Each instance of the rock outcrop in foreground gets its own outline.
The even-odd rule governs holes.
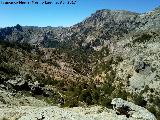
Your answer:
[[[140,107],[130,102],[125,101],[120,98],[116,98],[112,100],[112,102],[114,110],[113,110],[98,106],[94,106],[85,108],[80,107],[68,108],[61,108],[57,106],[52,106],[42,105],[42,104],[38,106],[33,105],[29,106],[20,106],[18,107],[14,105],[7,105],[1,104],[0,107],[0,111],[1,115],[0,116],[0,120],[18,120],[16,119],[21,120],[156,120],[156,119],[153,114],[149,112],[149,111],[142,107]],[[38,101],[41,102],[39,100],[33,99],[32,100],[32,102]],[[31,97],[25,99],[29,101],[32,98],[30,98]],[[18,100],[19,99],[15,100],[18,101]],[[129,116],[126,115],[128,114]]]
[[[122,114],[126,115],[126,117],[134,119],[138,120],[136,119],[151,120],[156,120],[156,119],[153,114],[148,111],[148,110],[144,108],[134,104],[130,102],[128,102],[120,98],[116,98],[114,99],[113,99],[111,104],[113,104],[113,108],[117,113],[118,114]]]

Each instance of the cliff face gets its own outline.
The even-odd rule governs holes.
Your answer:
[[[0,29],[0,90],[5,91],[13,92],[12,96],[17,95],[21,97],[23,96],[34,96],[34,99],[42,99],[49,104],[49,105],[58,104],[63,107],[72,107],[92,105],[100,105],[111,108],[111,100],[118,97],[133,102],[138,105],[146,108],[151,112],[159,119],[160,117],[160,95],[159,97],[160,89],[160,63],[159,65],[160,55],[160,8],[157,8],[151,12],[140,14],[121,10],[117,11],[107,10],[99,10],[83,21],[73,26],[67,28],[59,27],[46,27],[42,28],[38,27],[23,27],[19,25]],[[3,95],[0,100],[3,103],[15,106],[17,103],[8,101]],[[14,97],[13,101],[18,101],[18,99]],[[19,106],[23,105],[19,101]],[[25,101],[24,105],[28,105]]]

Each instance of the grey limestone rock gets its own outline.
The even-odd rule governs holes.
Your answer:
[[[129,118],[131,118],[143,120],[156,120],[155,116],[146,109],[137,105],[135,105],[135,104],[124,100],[120,98],[116,98],[112,100],[111,104],[113,105],[113,109],[119,113],[119,114],[123,114],[123,116],[125,112],[126,114],[126,116],[127,114]]]

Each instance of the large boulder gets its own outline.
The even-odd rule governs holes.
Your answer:
[[[43,93],[43,89],[44,85],[40,84],[37,80],[36,82],[33,82],[35,83],[31,85],[31,92],[35,95],[42,95]]]
[[[29,91],[30,89],[30,87],[27,81],[26,81],[22,78],[17,78],[13,79],[6,81],[6,83],[9,89],[12,88],[16,90],[22,90]]]
[[[137,105],[135,105],[135,104],[124,100],[120,98],[116,98],[112,100],[111,104],[113,105],[113,109],[115,110],[118,115],[126,115],[126,117],[140,120],[156,120],[155,116],[146,109]]]
[[[134,69],[138,74],[141,70],[142,72],[146,67],[146,63],[141,59],[143,58],[137,58],[136,60],[135,58],[134,65]]]

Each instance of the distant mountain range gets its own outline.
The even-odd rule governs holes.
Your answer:
[[[105,10],[99,10],[83,21],[77,24],[67,28],[63,27],[22,27],[18,25],[14,27],[9,27],[0,29],[0,36],[1,40],[12,41],[25,42],[45,47],[55,47],[58,43],[59,42],[65,41],[69,43],[69,42],[73,42],[72,44],[75,46],[90,45],[95,46],[102,45],[105,43],[111,42],[114,39],[119,39],[124,36],[124,35],[129,34],[132,32],[141,31],[159,28],[160,24],[159,19],[160,19],[159,14],[159,8],[156,8],[156,9],[148,13],[144,13],[142,14],[126,11],[121,10],[117,11]],[[96,42],[98,43],[100,44],[96,44]]]

